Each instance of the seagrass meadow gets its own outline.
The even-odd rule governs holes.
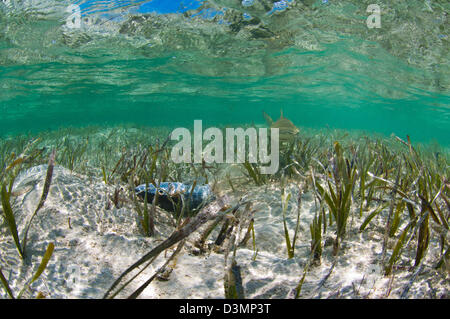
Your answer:
[[[171,1],[51,1],[11,0],[0,4],[0,299],[64,298],[317,299],[449,299],[450,275],[450,122],[448,1],[378,1],[374,10],[372,1],[257,0]],[[274,174],[263,174],[262,166],[246,156],[242,162],[175,161],[172,152],[178,141],[171,138],[172,131],[182,128],[195,135],[194,120],[202,120],[203,130],[212,128],[226,136],[227,129],[279,128],[279,166]],[[196,186],[208,186],[212,195],[195,206]],[[254,147],[249,138],[233,146],[249,154]],[[181,192],[165,188],[164,181],[186,186]],[[199,157],[193,138],[190,158]],[[204,157],[209,141],[204,139],[200,154]],[[215,141],[226,150],[229,141]]]

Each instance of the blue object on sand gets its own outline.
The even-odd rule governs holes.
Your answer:
[[[181,209],[183,202],[189,211],[200,208],[215,199],[215,197],[209,185],[196,185],[192,191],[192,184],[189,184],[177,182],[161,182],[158,189],[153,184],[149,183],[147,190],[147,202],[152,203],[156,193],[158,191],[157,205],[166,210],[174,212],[177,206]],[[146,184],[141,184],[135,188],[136,194],[142,199],[146,198],[145,197]]]

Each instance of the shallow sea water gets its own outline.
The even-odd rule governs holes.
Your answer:
[[[258,185],[241,166],[236,164],[205,168],[205,164],[175,166],[167,157],[155,161],[157,173],[169,167],[165,177],[173,181],[209,181],[217,194],[231,196],[233,204],[243,196],[253,200],[255,246],[251,240],[237,252],[244,279],[244,288],[249,298],[291,298],[310,259],[311,237],[309,229],[320,210],[312,176],[323,182],[332,176],[330,168],[335,160],[336,140],[345,149],[347,169],[363,162],[368,153],[378,156],[370,171],[393,184],[396,172],[404,174],[412,165],[390,167],[389,161],[413,156],[412,144],[438,177],[428,199],[444,212],[435,218],[450,220],[444,196],[449,193],[450,124],[449,1],[441,0],[376,1],[380,12],[368,10],[375,0],[232,0],[74,1],[2,0],[0,6],[0,180],[9,175],[15,159],[35,137],[36,163],[24,161],[22,173],[12,186],[12,205],[21,234],[41,195],[46,169],[51,149],[57,148],[55,176],[47,201],[31,229],[28,265],[22,263],[3,219],[0,227],[1,266],[7,268],[15,291],[33,274],[29,264],[37,264],[49,241],[56,243],[55,255],[44,276],[29,293],[43,292],[49,297],[99,298],[126,267],[172,234],[176,220],[158,209],[157,237],[144,237],[128,185],[146,183],[139,170],[131,181],[129,168],[151,157],[175,128],[193,129],[195,120],[202,120],[203,128],[267,127],[263,111],[275,121],[283,114],[299,129],[298,156],[281,159],[298,170],[287,183],[279,174]],[[369,298],[400,297],[405,291],[415,298],[448,297],[449,278],[432,267],[448,247],[448,232],[442,233],[443,221],[435,228],[424,263],[426,271],[416,279],[410,269],[415,257],[415,241],[402,254],[395,284],[381,275],[368,283],[371,269],[380,264],[384,229],[389,211],[387,205],[364,232],[358,232],[362,222],[378,205],[394,198],[388,191],[376,193],[380,198],[360,211],[358,191],[352,191],[351,224],[347,241],[342,244],[346,254],[335,264],[332,244],[336,228],[324,232],[322,265],[308,270],[302,298]],[[223,298],[224,251],[201,255],[190,238],[169,280],[150,285],[141,298]],[[286,259],[285,226],[292,239],[297,224],[297,212],[301,215],[295,259]],[[404,208],[397,232],[386,243],[390,255],[407,220],[409,209]],[[68,264],[85,274],[84,280],[71,287],[66,279],[72,276]],[[284,216],[282,203],[283,189],[292,195]],[[416,212],[421,212],[415,188],[410,193]],[[165,261],[166,254],[143,274],[148,275]],[[325,285],[320,284],[330,268],[335,270]],[[142,280],[134,284],[126,293],[137,289]],[[404,182],[413,187],[419,179],[414,181]]]
[[[264,124],[263,110],[277,120],[281,110],[296,126],[310,128],[335,128],[392,134],[405,138],[407,133],[414,142],[437,142],[444,146],[450,145],[448,1],[404,1],[394,4],[389,1],[380,1],[380,29],[367,27],[369,1],[237,1],[104,1],[7,1],[0,3],[0,134],[4,136],[71,126],[131,124],[149,126],[192,127],[195,119],[203,120],[204,126]]]

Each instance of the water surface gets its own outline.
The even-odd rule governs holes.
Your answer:
[[[35,132],[69,126],[132,124],[155,126],[193,126],[193,119],[202,119],[205,126],[222,125],[263,124],[262,110],[277,118],[282,108],[285,115],[300,127],[354,129],[404,137],[409,134],[413,141],[424,142],[437,141],[444,146],[450,146],[449,42],[448,13],[450,7],[448,1],[377,1],[381,9],[381,27],[370,29],[366,23],[370,1],[257,1],[220,0],[212,1],[16,1],[12,0],[0,4],[0,135]],[[79,5],[81,18],[79,28],[68,22],[70,5]]]

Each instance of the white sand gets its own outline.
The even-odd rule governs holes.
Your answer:
[[[157,235],[152,238],[144,237],[137,226],[137,215],[131,202],[125,200],[118,209],[108,199],[114,192],[114,187],[105,185],[101,180],[75,174],[57,165],[47,201],[36,217],[30,230],[27,249],[31,258],[21,261],[5,223],[0,226],[0,261],[4,272],[16,294],[35,271],[48,243],[52,241],[55,245],[54,253],[45,272],[33,285],[28,295],[36,296],[37,292],[43,292],[50,298],[100,298],[118,276],[130,265],[170,235],[174,228],[167,214],[159,209],[156,222]],[[255,210],[255,229],[258,254],[255,261],[250,239],[247,247],[238,249],[236,260],[241,267],[246,298],[292,298],[296,287],[302,275],[310,253],[310,238],[309,225],[314,215],[315,207],[312,195],[308,192],[302,195],[300,231],[294,258],[288,260],[285,244],[279,187],[272,185],[260,187],[246,185],[246,190]],[[336,266],[327,280],[319,287],[320,282],[328,272],[334,260],[329,246],[325,247],[321,265],[310,268],[302,289],[301,298],[385,298],[399,298],[414,273],[398,269],[390,288],[391,277],[384,277],[379,265],[382,237],[379,226],[384,223],[383,216],[378,216],[361,235],[357,230],[363,220],[356,218],[345,242]],[[155,281],[142,293],[141,298],[223,298],[224,255],[212,252],[208,255],[195,256],[192,242],[198,234],[193,233],[178,259],[176,266],[168,281]],[[25,172],[18,177],[14,186],[15,191],[24,193],[14,198],[13,208],[16,213],[20,236],[23,231],[24,220],[28,220],[40,199],[47,166],[42,165]],[[408,294],[408,298],[438,298],[448,295],[448,274],[438,273],[431,268],[437,257],[437,243],[431,242],[422,273],[418,274]],[[289,184],[287,188],[293,195],[288,209],[288,225],[292,239],[297,216],[296,203],[298,189],[295,184]],[[162,253],[153,266],[148,268],[126,291],[131,292],[152,275],[154,270],[165,261],[165,257]],[[329,229],[326,236],[334,237],[334,233]]]

